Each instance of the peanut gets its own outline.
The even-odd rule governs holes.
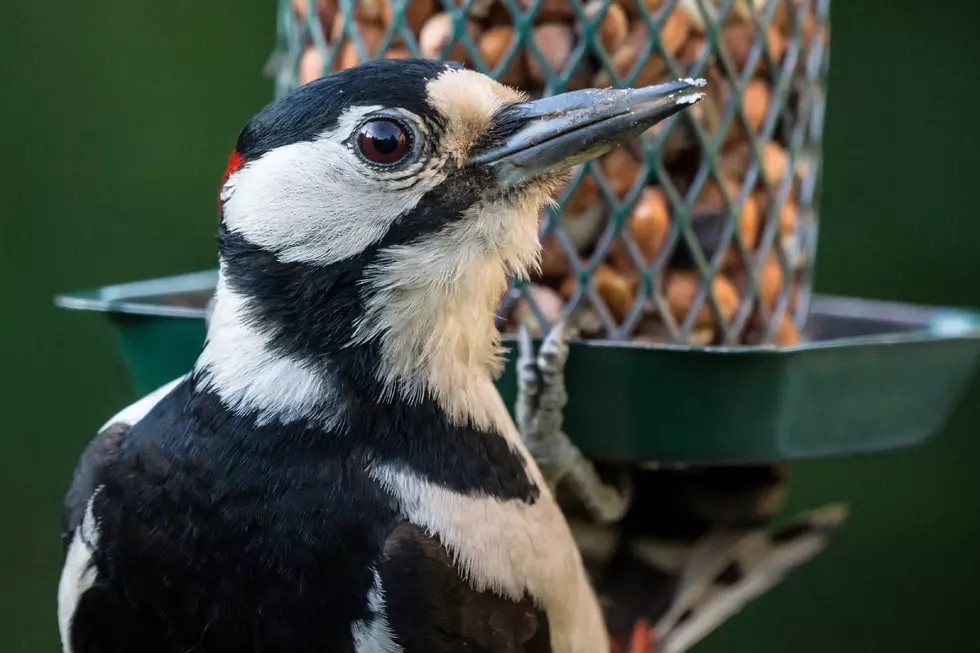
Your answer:
[[[799,332],[794,323],[789,317],[784,315],[780,323],[776,339],[776,345],[785,347],[798,345],[801,341]]]
[[[337,8],[336,0],[314,0],[314,9],[321,24],[325,29],[331,27]],[[302,20],[306,20],[309,16],[309,12],[310,0],[293,0],[292,5],[296,16]]]
[[[565,305],[563,298],[554,290],[546,286],[532,283],[527,288],[526,297],[522,297],[516,302],[512,316],[512,320],[517,324],[526,324],[531,333],[536,336],[542,335],[548,326],[552,326],[561,320]],[[527,299],[529,297],[539,311],[547,324],[542,324],[536,315]]]
[[[635,300],[635,294],[628,280],[611,267],[605,264],[601,264],[596,269],[592,280],[598,293],[602,298],[614,318],[621,322],[629,312]]]
[[[421,29],[419,36],[419,46],[423,57],[434,59],[439,58],[443,49],[453,36],[453,27],[452,16],[445,12],[431,16]],[[468,63],[470,58],[467,49],[461,42],[457,41],[446,56],[445,60]],[[479,38],[479,28],[475,23],[467,22],[467,30],[470,37],[476,43]]]
[[[626,14],[622,7],[616,4],[610,4],[599,24],[599,41],[607,54],[617,51],[626,39],[629,27]],[[595,19],[605,4],[604,0],[593,0],[585,6],[585,13],[590,19]]]
[[[384,58],[387,59],[397,59],[412,58],[412,54],[407,48],[401,47],[392,47],[385,53]]]
[[[402,0],[406,6],[404,13],[405,22],[414,35],[418,35],[426,22],[437,10],[437,4],[436,0]],[[394,3],[399,0],[383,0],[381,20],[385,26],[391,25],[394,21]]]
[[[374,56],[378,51],[384,36],[384,28],[378,25],[367,23],[358,23],[354,28],[359,35],[369,56]],[[340,49],[334,63],[334,70],[338,71],[358,65],[362,61],[353,41],[346,39]],[[335,19],[331,34],[333,40],[343,37],[343,16],[339,14]]]
[[[764,145],[762,167],[764,176],[773,187],[777,186],[782,180],[786,172],[788,164],[788,157],[785,151],[780,145],[773,141],[769,141]]]
[[[538,21],[543,22],[559,21],[570,20],[574,17],[574,13],[570,4],[571,0],[544,0],[541,4],[535,16]],[[534,0],[519,0],[518,4],[526,11],[533,5]]]
[[[595,178],[592,174],[587,173],[582,175],[578,185],[564,205],[564,213],[568,215],[576,215],[584,212],[596,205],[599,201],[599,194],[597,182]]]
[[[770,26],[767,33],[769,52],[774,63],[779,64],[782,60],[785,54],[787,47],[787,41],[785,36],[777,28]]]
[[[499,25],[487,29],[480,38],[478,45],[479,52],[484,61],[489,68],[495,69],[509,51],[514,40],[514,28],[506,25]],[[519,54],[512,59],[508,69],[499,76],[501,82],[507,84],[520,87],[524,80],[523,58]]]
[[[783,290],[784,278],[783,270],[776,256],[770,255],[766,260],[760,273],[759,280],[760,294],[762,299],[770,311],[773,310]]]
[[[679,52],[686,42],[691,30],[691,25],[687,13],[676,4],[674,9],[667,18],[663,25],[660,35],[660,41],[665,52],[669,53],[673,56]]]
[[[771,99],[771,92],[769,86],[765,81],[758,79],[754,79],[746,87],[743,97],[743,103],[745,115],[747,121],[754,131],[758,132],[762,125],[768,112]]]
[[[539,83],[545,83],[550,74],[557,74],[561,72],[571,52],[574,42],[574,35],[571,27],[561,24],[545,24],[534,28],[531,39],[550,71],[544,68],[537,57],[528,49],[524,50],[527,70],[531,79]]]
[[[542,250],[540,268],[542,277],[548,279],[561,279],[568,273],[569,269],[567,257],[558,240],[554,233],[549,233],[542,241]]]
[[[646,45],[647,31],[644,23],[639,21],[634,22],[620,48],[613,53],[611,60],[612,67],[620,78],[628,78],[633,71],[639,57]],[[636,86],[654,85],[660,81],[666,70],[666,65],[661,56],[652,54],[641,66],[636,79],[631,85]],[[608,71],[602,69],[596,76],[594,82],[597,87],[607,87],[612,85],[612,77]]]
[[[667,284],[666,297],[673,318],[679,322],[683,321],[693,305],[694,300],[699,290],[701,278],[697,272],[674,272],[670,277]],[[712,285],[712,291],[723,319],[728,322],[732,319],[737,311],[740,300],[738,292],[732,283],[723,276],[717,275]],[[715,324],[715,315],[706,297],[695,319],[695,325],[702,326]]]
[[[641,165],[631,153],[627,147],[618,147],[599,158],[599,167],[607,183],[615,196],[621,199],[625,197],[634,186],[639,178],[641,170]]]
[[[299,83],[303,85],[323,76],[324,56],[320,49],[315,46],[308,46],[303,53],[299,65]]]
[[[653,261],[663,244],[669,230],[670,216],[670,209],[667,197],[661,190],[651,187],[646,187],[642,192],[629,217],[629,228],[631,236],[648,264]]]

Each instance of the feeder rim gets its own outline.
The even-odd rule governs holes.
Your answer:
[[[956,339],[980,339],[980,309],[965,307],[945,307],[834,295],[815,294],[812,299],[811,314],[839,318],[866,319],[871,308],[876,318],[907,325],[909,330],[889,333],[804,342],[794,346],[757,345],[747,346],[694,345],[589,339],[569,340],[569,346],[577,347],[688,352],[716,355],[790,355],[798,352],[848,346],[877,345]],[[186,319],[204,319],[206,312],[203,308],[153,304],[145,301],[149,297],[171,294],[211,291],[217,282],[218,270],[210,269],[172,276],[111,285],[99,288],[62,293],[55,296],[54,303],[59,308],[140,316]],[[504,334],[501,340],[508,345],[516,342],[516,334]]]

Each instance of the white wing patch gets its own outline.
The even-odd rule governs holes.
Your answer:
[[[100,428],[99,432],[103,431],[109,426],[116,423],[122,423],[132,427],[149,413],[151,409],[165,397],[181,382],[189,376],[186,374],[157,389],[125,408],[114,416]]]
[[[407,470],[393,465],[379,465],[369,470],[373,477],[398,499],[407,519],[439,537],[463,577],[477,592],[490,589],[505,597],[520,601],[526,591],[536,598],[547,614],[550,626],[552,649],[558,653],[609,653],[609,641],[597,598],[588,580],[568,524],[522,442],[498,393],[488,394],[486,409],[514,449],[526,462],[530,478],[539,486],[541,494],[532,506],[517,500],[503,501],[487,496],[467,496],[431,483]]]
[[[384,598],[384,594],[379,573],[374,569],[374,584],[367,596],[369,608],[373,614],[373,618],[368,621],[359,620],[353,623],[351,628],[355,646],[355,653],[399,653],[402,649],[395,641],[387,619]]]
[[[58,598],[58,611],[59,631],[64,653],[72,653],[71,640],[70,636],[72,619],[81,596],[96,582],[97,571],[92,561],[93,554],[98,546],[99,538],[98,526],[93,515],[93,502],[101,489],[100,485],[89,499],[82,522],[75,531],[66,558],[59,583]]]
[[[493,498],[464,495],[428,482],[409,471],[385,465],[372,470],[372,475],[398,499],[408,520],[437,535],[450,554],[462,577],[477,591],[490,590],[513,600],[520,600],[526,591],[539,600],[548,617],[553,651],[561,653],[608,653],[608,640],[596,598],[589,583],[561,512],[545,488],[533,506],[516,500],[502,501]]]

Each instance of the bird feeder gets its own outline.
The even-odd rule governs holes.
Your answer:
[[[585,339],[705,345],[795,345],[808,316],[817,218],[821,139],[829,47],[828,2],[772,1],[569,0],[375,1],[294,0],[280,3],[279,48],[274,64],[279,95],[321,75],[357,64],[367,58],[420,56],[453,60],[539,97],[587,87],[636,87],[687,77],[708,79],[707,99],[624,147],[577,168],[560,201],[542,220],[543,265],[528,283],[514,283],[501,308],[501,327],[511,332],[518,322],[530,322],[539,335],[563,319]]]
[[[277,49],[269,64],[278,96],[320,76],[370,59],[420,56],[457,61],[538,97],[580,88],[642,86],[683,77],[707,78],[707,99],[603,157],[578,167],[555,207],[542,216],[543,266],[530,280],[513,280],[497,314],[502,331],[512,335],[518,323],[529,324],[539,338],[561,321],[575,330],[566,374],[569,396],[564,429],[587,456],[602,460],[726,464],[837,455],[915,445],[938,431],[975,368],[980,351],[980,316],[973,311],[919,307],[811,295],[819,206],[822,135],[830,41],[829,0],[279,0]],[[211,271],[60,296],[60,306],[108,311],[139,391],[148,392],[188,370],[203,344],[205,309],[217,276]],[[515,394],[513,356],[498,386],[511,405]]]

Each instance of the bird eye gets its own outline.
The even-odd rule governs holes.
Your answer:
[[[361,154],[369,161],[381,165],[390,165],[398,162],[405,157],[409,150],[409,138],[404,129],[397,123],[391,120],[374,120],[363,124],[358,133],[357,144]]]

